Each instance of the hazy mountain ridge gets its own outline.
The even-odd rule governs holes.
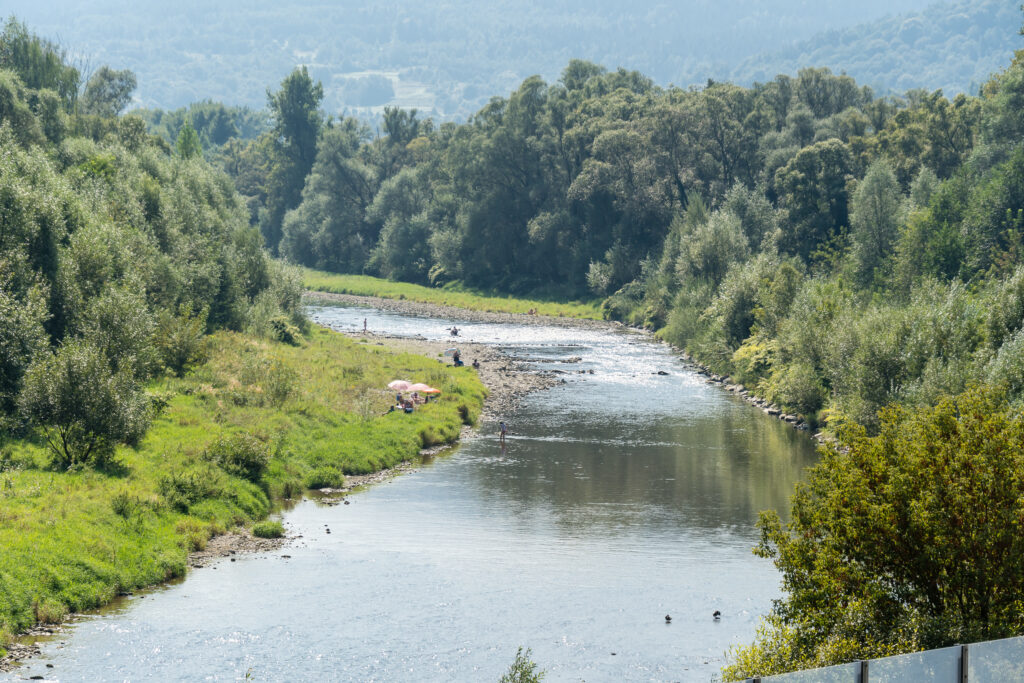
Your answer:
[[[313,4],[249,2],[242,8],[189,1],[153,7],[120,0],[38,3],[13,0],[6,9],[34,26],[42,35],[55,36],[95,66],[104,63],[133,70],[139,75],[139,105],[172,108],[208,98],[241,105],[264,107],[266,87],[274,85],[297,64],[306,64],[325,87],[325,105],[330,111],[373,101],[352,80],[372,76],[390,79],[394,95],[390,102],[460,119],[475,111],[493,95],[510,92],[526,77],[536,73],[553,82],[571,58],[588,59],[613,69],[620,66],[641,71],[659,83],[686,85],[728,75],[740,60],[833,29],[848,27],[868,18],[926,7],[928,0],[866,0],[855,7],[841,1],[769,0],[754,7],[740,1],[692,0],[678,5],[646,0],[626,6],[602,0],[585,6],[572,0],[544,4],[512,0],[484,5],[457,0],[428,5],[402,0],[384,5],[367,6],[350,1]],[[344,92],[359,92],[360,99],[345,102]],[[387,95],[386,86],[374,90]]]
[[[1019,1],[1013,0],[961,0],[934,4],[922,12],[887,17],[846,29],[829,31],[775,53],[748,58],[732,72],[732,79],[741,83],[769,80],[779,73],[793,73],[806,66],[825,66],[848,74],[879,91],[902,93],[910,89],[943,90],[949,97],[961,92],[974,92],[993,73],[1005,66],[1015,51],[1024,45],[1011,28],[1020,23]]]

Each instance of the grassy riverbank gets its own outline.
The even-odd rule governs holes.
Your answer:
[[[527,313],[533,308],[539,315],[599,320],[603,319],[600,307],[597,303],[572,302],[558,302],[520,299],[464,289],[451,285],[441,288],[432,288],[408,283],[396,282],[364,275],[343,275],[303,268],[302,273],[305,288],[314,291],[407,300],[473,310],[500,313]]]
[[[71,612],[102,605],[121,593],[184,574],[189,551],[202,548],[211,536],[237,525],[247,525],[268,515],[276,500],[296,496],[311,485],[342,485],[344,475],[366,473],[392,466],[417,454],[421,448],[456,440],[463,424],[477,420],[486,391],[470,368],[456,369],[421,356],[392,352],[318,328],[297,347],[225,332],[212,336],[209,360],[186,377],[161,380],[149,389],[167,403],[142,442],[135,448],[121,447],[114,470],[57,472],[48,467],[49,457],[43,442],[13,441],[0,446],[0,589],[0,655],[12,635],[36,624],[58,622]],[[412,414],[384,414],[394,397],[384,386],[395,377],[427,382],[443,390],[441,399]]]

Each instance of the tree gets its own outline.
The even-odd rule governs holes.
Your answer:
[[[277,254],[285,212],[298,206],[306,177],[312,168],[317,154],[317,145],[323,123],[318,107],[323,98],[323,87],[319,82],[313,83],[306,66],[296,69],[282,81],[281,89],[275,93],[267,91],[268,105],[274,120],[273,134],[275,157],[269,180],[266,210],[259,221],[268,249]]]
[[[190,120],[186,120],[179,133],[175,144],[175,148],[178,156],[184,159],[188,159],[202,155],[202,146],[198,135],[192,125]]]
[[[128,104],[137,85],[136,75],[130,69],[114,70],[105,65],[94,73],[87,83],[80,101],[80,108],[83,113],[96,115],[107,118],[117,117]]]
[[[852,198],[850,218],[855,263],[858,275],[862,283],[870,283],[875,273],[891,254],[898,233],[900,214],[900,198],[898,180],[886,161],[879,159],[871,165],[864,179],[858,186]]]
[[[68,63],[66,51],[57,44],[32,34],[23,23],[11,18],[6,23],[0,38],[0,69],[12,70],[29,89],[50,89],[58,94],[66,111],[72,111],[77,98],[80,80],[80,72]]]
[[[815,251],[848,223],[848,203],[847,184],[852,178],[852,161],[849,148],[839,140],[832,139],[817,143],[800,151],[785,167],[775,173],[775,188],[781,204],[788,210],[789,226],[784,230],[782,247],[808,261]]]
[[[881,413],[881,432],[872,438],[860,427],[849,427],[842,436],[843,447],[831,446],[793,498],[791,523],[783,525],[775,513],[763,513],[759,524],[763,537],[756,554],[772,559],[781,572],[787,596],[777,603],[756,644],[738,651],[726,673],[729,680],[808,667],[1019,634],[1024,626],[1019,597],[1024,593],[1024,537],[1019,532],[1024,516],[1024,482],[1018,474],[1024,467],[1024,415],[995,390],[973,389],[918,410],[891,408]]]
[[[294,262],[338,272],[361,272],[371,250],[377,240],[379,227],[367,224],[364,214],[377,189],[375,174],[358,156],[359,145],[367,136],[366,128],[351,118],[327,130],[321,137],[317,159],[303,189],[301,204],[285,215],[279,252]]]
[[[36,288],[23,300],[10,294],[10,282],[0,271],[0,433],[6,427],[3,415],[13,415],[24,375],[34,359],[48,351],[48,339],[42,323],[49,317],[43,292]]]
[[[56,465],[63,467],[82,465],[104,466],[109,464],[116,443],[135,443],[145,432],[149,423],[149,401],[128,368],[113,372],[103,351],[91,343],[80,340],[68,340],[53,355],[49,354],[33,363],[26,374],[20,404],[23,414],[42,427]]]

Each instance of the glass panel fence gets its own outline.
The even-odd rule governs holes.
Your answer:
[[[860,662],[846,664],[813,670],[801,671],[762,678],[762,683],[859,683]]]
[[[1024,638],[1017,637],[1008,639],[971,644],[969,648],[968,665],[968,683],[1005,683],[1024,682]]]
[[[869,683],[959,683],[959,677],[961,648],[957,646],[897,656],[869,661]]]

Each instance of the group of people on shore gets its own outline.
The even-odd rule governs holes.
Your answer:
[[[387,413],[400,412],[410,413],[414,412],[417,405],[427,403],[431,396],[420,396],[418,392],[414,392],[407,398],[400,392],[396,394],[396,403],[391,406]]]

